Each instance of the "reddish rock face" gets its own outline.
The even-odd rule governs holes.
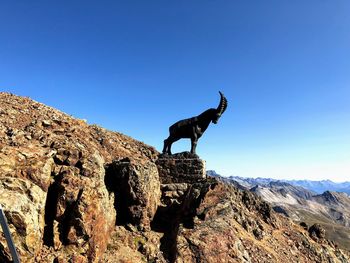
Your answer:
[[[116,212],[114,205],[114,194],[109,192],[105,184],[105,165],[115,159],[121,159],[127,157],[138,162],[140,166],[156,159],[156,153],[154,149],[118,133],[110,132],[96,126],[89,126],[84,121],[75,119],[61,112],[26,98],[19,97],[5,93],[0,93],[0,202],[3,206],[13,236],[21,258],[25,262],[52,262],[56,258],[65,262],[73,258],[78,262],[98,262],[105,251],[111,234],[115,228]],[[0,236],[0,261],[5,262],[10,259],[9,252],[4,238]],[[153,214],[157,206],[155,202],[148,213]],[[159,184],[159,180],[155,179],[150,182],[155,182]]]
[[[148,229],[160,202],[160,184],[156,164],[149,162],[141,165],[127,158],[119,161],[115,161],[107,165],[105,182],[109,191],[115,194],[115,205],[117,212],[117,225],[124,225],[130,223]]]
[[[8,219],[9,226],[22,262],[161,262],[339,262],[350,262],[349,255],[324,239],[322,230],[314,232],[318,238],[315,243],[304,229],[272,211],[270,206],[252,193],[224,183],[212,178],[205,178],[204,162],[197,157],[178,155],[158,158],[158,152],[153,148],[121,134],[93,126],[37,102],[5,93],[0,93],[0,202]],[[0,234],[0,262],[10,262],[11,258],[4,237]]]

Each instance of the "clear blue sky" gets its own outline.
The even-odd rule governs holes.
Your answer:
[[[350,176],[350,0],[332,0],[202,1],[22,1],[0,1],[0,84],[1,90],[32,98],[79,118],[131,136],[155,147],[161,151],[164,138],[168,136],[168,126],[180,119],[196,115],[208,108],[217,106],[219,99],[218,90],[223,91],[229,102],[229,107],[217,125],[212,124],[199,142],[197,152],[207,163],[207,167],[225,175],[257,176],[278,178],[347,180]],[[174,151],[189,150],[189,141],[174,143]]]

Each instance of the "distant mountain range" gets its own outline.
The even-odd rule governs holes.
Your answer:
[[[350,181],[347,182],[337,183],[330,180],[322,180],[318,181],[306,180],[280,180],[269,178],[248,178],[237,176],[232,176],[228,177],[224,177],[230,180],[234,180],[246,187],[250,188],[256,185],[267,185],[271,182],[285,182],[295,186],[300,186],[304,188],[314,192],[318,194],[321,194],[326,191],[344,192],[350,195]],[[210,170],[206,173],[212,176],[218,175],[214,170]]]
[[[311,190],[320,194],[326,191],[330,191],[343,192],[349,194],[350,194],[350,182],[347,182],[337,183],[330,180],[313,181],[307,180],[289,180],[291,181],[286,181],[293,185],[297,185],[305,188]]]
[[[216,177],[228,183],[233,184],[239,188],[249,190],[271,204],[274,210],[286,216],[299,223],[303,222],[310,226],[311,224],[320,223],[326,230],[326,234],[329,239],[336,241],[342,248],[349,249],[350,245],[350,182],[344,183],[335,183],[329,180],[322,181],[294,180],[277,180],[269,178],[247,178],[235,176],[223,177],[218,174],[214,171],[207,171],[207,175]]]

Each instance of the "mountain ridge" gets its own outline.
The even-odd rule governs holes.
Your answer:
[[[328,190],[338,192],[344,192],[350,195],[350,181],[340,182],[334,182],[328,179],[326,180],[314,181],[316,180],[296,180],[278,179],[259,177],[255,178],[249,177],[229,176],[227,177],[223,177],[240,182],[245,182],[242,185],[245,183],[251,184],[267,184],[271,182],[285,182],[296,186],[300,186],[320,194]],[[209,170],[207,174],[214,176],[217,174],[214,170]]]
[[[33,100],[6,93],[0,93],[0,202],[5,212],[11,232],[22,262],[55,263],[75,262],[80,263],[113,263],[146,262],[163,263],[206,262],[210,263],[243,262],[247,263],[260,262],[266,263],[289,262],[346,262],[350,260],[349,252],[341,249],[325,238],[324,230],[316,224],[307,230],[274,211],[269,203],[243,187],[228,184],[219,179],[204,176],[204,162],[197,157],[184,154],[164,157],[152,147],[123,134],[92,125]],[[4,237],[0,234],[0,262],[11,263],[11,256]],[[188,174],[179,181],[181,174]],[[176,169],[170,169],[174,164]]]
[[[347,250],[350,246],[350,231],[348,227],[350,226],[350,197],[347,193],[330,191],[326,191],[320,194],[282,180],[272,180],[268,178],[259,178],[227,177],[222,180],[228,183],[239,184],[243,184],[245,188],[258,195],[264,200],[270,203],[275,211],[284,215],[300,223],[302,222],[308,225],[319,223],[326,228],[326,237],[335,241]],[[209,175],[220,178],[220,175],[210,170]]]

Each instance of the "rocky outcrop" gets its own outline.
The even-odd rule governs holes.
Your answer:
[[[325,237],[325,232],[326,232],[324,228],[319,224],[315,224],[311,226],[308,231],[311,237],[316,241],[323,240]]]
[[[98,262],[105,251],[111,234],[115,228],[116,214],[114,203],[114,193],[108,191],[105,182],[105,165],[115,160],[129,157],[145,167],[156,159],[157,152],[152,148],[121,134],[108,131],[99,127],[87,125],[85,121],[75,119],[61,112],[26,98],[19,97],[5,93],[0,93],[0,200],[9,222],[10,229],[23,262],[67,262],[72,259],[76,262]],[[0,260],[7,263],[11,258],[4,238],[0,236]],[[152,183],[157,184],[157,178]],[[153,211],[158,205],[154,204]]]
[[[115,208],[117,212],[117,224],[122,225],[131,224],[149,228],[151,220],[153,219],[160,201],[160,185],[158,173],[156,165],[151,162],[141,165],[126,158],[121,160],[112,162],[111,164],[106,165],[106,175],[105,180],[108,190],[114,193],[115,197]]]
[[[349,255],[324,238],[314,241],[306,230],[273,211],[270,205],[243,187],[239,188],[214,178],[206,178],[205,173],[205,163],[197,156],[184,153],[172,156],[161,155],[153,148],[119,133],[108,131],[95,125],[89,125],[84,121],[73,118],[61,112],[31,100],[0,92],[0,203],[5,211],[9,226],[22,262],[125,262],[311,262],[349,262]],[[4,237],[0,234],[0,262],[10,262],[11,258]]]
[[[8,221],[11,227],[10,229],[15,243],[20,244],[18,251],[24,260],[28,260],[40,250],[40,243],[36,240],[42,240],[44,232],[44,228],[45,222],[44,218],[45,210],[45,201],[51,178],[51,168],[53,164],[52,156],[52,152],[36,147],[13,147],[5,146],[0,151],[0,203],[1,203]],[[0,252],[0,260],[5,261],[9,256],[9,251],[4,237],[0,237],[0,243],[3,248]]]

